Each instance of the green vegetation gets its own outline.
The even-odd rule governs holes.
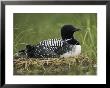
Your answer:
[[[24,75],[47,75],[92,75],[96,74],[96,70],[97,52],[97,14],[93,13],[44,13],[46,14],[38,13],[15,13],[14,16],[14,54],[25,47],[25,44],[36,44],[45,39],[56,38],[61,38],[60,33],[60,28],[65,24],[71,24],[78,28],[82,29],[81,30],[80,32],[76,32],[75,34],[75,38],[79,40],[82,47],[82,55],[76,58],[70,58],[64,59],[64,62],[69,62],[65,64],[64,67],[60,65],[63,62],[59,60],[61,59],[59,58],[57,58],[59,62],[57,63],[60,63],[57,68],[55,68],[54,61],[54,59],[50,60],[53,62],[52,65],[46,65],[46,67],[42,64],[40,63],[44,60],[36,60],[35,58],[25,59],[20,58],[17,60],[14,59],[14,74],[17,75],[17,74]],[[86,60],[86,56],[88,58],[88,62],[87,63],[89,62],[86,67],[83,68],[87,70],[84,70],[83,72],[82,67],[83,69],[82,63],[78,64],[78,63],[71,63],[72,60],[74,60],[73,61],[78,59],[81,62]],[[27,63],[31,61],[29,60],[32,60],[33,63],[31,65],[27,66],[23,66]],[[35,62],[33,62],[34,60],[37,64],[33,64]],[[21,63],[21,65],[20,66],[17,64]],[[68,68],[68,70],[65,70],[64,69]],[[42,65],[38,65],[38,63]],[[69,67],[70,62],[71,64],[70,66]],[[24,64],[24,65],[22,64],[23,62]],[[64,70],[62,71],[61,69],[62,69]],[[92,63],[93,62],[95,63]],[[65,67],[66,66],[68,67]]]

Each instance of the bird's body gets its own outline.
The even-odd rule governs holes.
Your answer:
[[[77,29],[70,25],[65,25],[67,26],[63,26],[61,30],[61,33],[62,39],[52,39],[44,40],[40,42],[36,45],[27,45],[25,49],[25,50],[20,51],[20,53],[22,53],[26,55],[26,57],[33,58],[65,58],[77,56],[81,53],[81,47],[79,42],[75,39],[74,40],[73,33],[78,30],[80,29]]]
[[[45,46],[50,47],[50,51],[52,51],[59,55],[58,57],[64,58],[67,57],[71,57],[79,55],[81,52],[81,47],[77,41],[73,46],[72,44],[68,44],[68,41],[72,39],[68,39],[64,41],[65,40],[59,39],[49,39],[47,40],[42,41],[41,40],[40,45],[47,47]],[[74,41],[76,41],[75,39]],[[44,48],[46,49],[48,48]],[[78,44],[77,45],[77,43],[78,43]],[[47,50],[47,51],[48,51],[49,50]]]

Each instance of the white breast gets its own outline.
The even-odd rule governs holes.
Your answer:
[[[67,52],[60,56],[60,58],[65,58],[72,57],[80,55],[81,51],[81,46],[79,45],[71,45],[72,50],[68,52]]]

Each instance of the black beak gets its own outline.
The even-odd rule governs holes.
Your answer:
[[[79,31],[82,29],[77,29],[77,27],[74,31],[74,32]]]

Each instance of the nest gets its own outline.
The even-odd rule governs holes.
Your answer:
[[[21,58],[15,59],[13,60],[14,66],[14,75],[96,75],[96,60],[88,57],[87,55],[82,55],[82,54],[76,57],[66,58],[27,58],[29,59],[25,58]]]

